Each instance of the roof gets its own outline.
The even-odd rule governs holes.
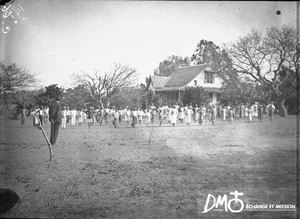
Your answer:
[[[155,90],[159,92],[164,91],[185,91],[186,86],[178,87],[179,86],[175,87],[165,87],[157,89]],[[221,88],[213,87],[204,87],[204,90],[208,92],[220,93],[221,92]],[[195,86],[190,86],[193,87]]]
[[[171,74],[170,79],[166,84],[165,86],[168,87],[179,87],[187,85],[190,82],[199,74],[207,68],[211,66],[208,64],[201,64],[203,65],[190,66],[179,68],[178,70]]]
[[[208,92],[222,93],[221,92],[221,88],[213,87],[204,87],[204,90]]]
[[[164,87],[156,89],[156,91],[159,91],[157,92],[162,91],[174,91],[185,90],[185,87],[180,87],[176,86],[178,87]]]
[[[165,87],[165,86],[167,83],[171,78],[170,76],[152,76],[152,82],[154,87],[157,88]]]

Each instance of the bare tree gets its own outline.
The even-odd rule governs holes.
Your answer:
[[[91,95],[95,100],[99,102],[103,109],[103,101],[105,97],[107,100],[107,105],[109,105],[111,97],[118,92],[120,88],[129,86],[133,85],[136,81],[136,73],[135,69],[129,68],[128,66],[124,66],[120,64],[115,64],[112,72],[106,73],[102,73],[102,74],[97,71],[91,74],[84,72],[80,74],[73,74],[72,77],[76,84],[80,84],[86,87],[89,91]]]
[[[237,69],[238,73],[242,74],[251,79],[252,81],[257,82],[267,87],[271,91],[279,96],[283,96],[284,90],[283,84],[297,73],[299,58],[299,54],[296,49],[300,47],[297,43],[297,37],[296,30],[290,27],[284,26],[280,28],[269,28],[265,36],[257,31],[254,30],[249,34],[241,38],[236,42],[225,46],[229,54],[233,61],[233,66]],[[284,105],[285,100],[282,99],[281,104],[282,110],[286,112]],[[283,78],[281,72],[285,70],[285,75]]]
[[[37,80],[34,74],[29,73],[29,71],[23,68],[17,67],[17,65],[13,63],[9,63],[1,62],[0,65],[0,93],[7,91],[11,91],[18,90],[33,86],[36,84]]]

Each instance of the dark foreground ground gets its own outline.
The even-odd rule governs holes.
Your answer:
[[[273,122],[268,121],[249,123],[239,120],[232,124],[218,120],[214,127],[207,121],[201,126],[194,124],[187,126],[180,124],[175,127],[165,124],[161,127],[154,127],[150,146],[149,141],[151,127],[142,126],[132,128],[124,124],[116,130],[111,126],[93,126],[90,131],[85,124],[60,130],[58,142],[54,147],[54,161],[49,162],[49,153],[46,142],[40,130],[32,126],[31,118],[28,118],[26,125],[22,128],[19,121],[0,117],[0,187],[14,189],[19,195],[22,201],[1,217],[99,218],[103,217],[112,218],[296,218],[296,211],[252,211],[245,209],[240,213],[225,212],[224,206],[202,214],[208,194],[216,196],[226,194],[230,200],[234,197],[228,193],[236,191],[244,193],[239,198],[246,204],[260,205],[265,204],[296,204],[296,116],[291,116],[285,119],[277,116]],[[44,127],[49,136],[50,128],[49,124]]]

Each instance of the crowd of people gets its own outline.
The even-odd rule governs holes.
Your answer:
[[[257,102],[252,105],[247,105],[241,104],[237,106],[212,105],[202,106],[197,106],[187,105],[181,107],[177,105],[169,106],[165,105],[161,107],[150,106],[148,110],[143,110],[140,108],[129,109],[127,106],[123,109],[116,109],[113,105],[111,108],[99,109],[91,106],[86,109],[77,110],[74,108],[70,108],[67,106],[63,106],[61,112],[61,128],[67,128],[67,124],[74,127],[77,123],[80,127],[84,123],[86,123],[90,129],[94,124],[107,125],[111,124],[116,128],[123,123],[131,125],[133,127],[144,124],[148,126],[156,124],[160,126],[164,123],[174,126],[178,123],[189,125],[193,123],[198,123],[200,126],[204,121],[205,118],[214,125],[217,118],[233,123],[235,119],[243,119],[250,122],[252,122],[254,118],[261,122],[266,114],[272,122],[275,110],[273,102],[265,106]],[[46,124],[49,118],[49,107],[36,107],[32,113],[38,113],[41,125]],[[38,122],[35,120],[34,124]]]
[[[60,103],[60,98],[56,97],[48,107],[35,107],[32,112],[33,118],[33,126],[39,127],[42,131],[43,124],[47,125],[49,119],[51,125],[50,144],[55,145],[60,127],[64,129],[67,128],[68,122],[71,126],[75,126],[78,123],[80,127],[83,123],[87,123],[89,130],[94,125],[99,124],[100,126],[112,124],[116,128],[118,128],[120,124],[124,123],[133,127],[144,124],[148,126],[156,124],[160,127],[164,123],[174,126],[178,123],[189,125],[193,123],[202,125],[204,121],[204,118],[211,122],[214,126],[216,118],[233,123],[235,119],[243,119],[244,121],[253,122],[253,118],[257,118],[261,122],[266,114],[272,122],[276,108],[272,102],[266,106],[256,102],[252,105],[247,105],[241,104],[237,106],[211,105],[204,106],[190,105],[183,106],[175,105],[171,106],[165,105],[161,107],[150,106],[147,110],[143,110],[140,108],[129,109],[127,106],[123,109],[118,109],[113,106],[111,108],[97,109],[91,106],[86,109],[77,110],[74,108],[70,109],[67,105],[62,107]],[[25,118],[28,112],[24,106],[21,108],[21,126],[25,126]]]

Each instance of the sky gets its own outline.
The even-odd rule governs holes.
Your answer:
[[[1,23],[2,25],[0,55],[1,61],[6,60],[13,62],[35,74],[40,81],[39,86],[47,86],[54,84],[66,88],[73,86],[71,77],[72,73],[79,73],[83,71],[87,73],[102,72],[110,72],[113,68],[115,63],[121,63],[135,69],[139,77],[137,83],[144,83],[146,78],[153,73],[154,69],[158,67],[160,62],[170,56],[175,55],[185,57],[193,54],[201,39],[212,41],[219,46],[227,43],[234,42],[254,29],[264,32],[267,28],[285,25],[296,27],[296,2],[276,2],[268,1],[262,2],[246,1],[190,1],[107,1],[85,0],[15,0],[7,10],[2,9]],[[11,16],[7,17],[9,10],[13,11]]]

